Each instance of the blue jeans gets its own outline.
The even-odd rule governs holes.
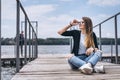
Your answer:
[[[91,53],[88,57],[86,54],[82,54],[78,56],[74,56],[69,59],[68,58],[68,63],[69,63],[72,69],[77,69],[83,65],[87,63],[91,63],[93,67],[96,65],[100,58],[101,58],[102,54],[102,53],[98,51],[94,53]]]

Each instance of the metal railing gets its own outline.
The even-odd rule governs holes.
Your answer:
[[[20,34],[19,36],[20,32],[20,9],[22,11],[25,17],[24,24],[24,31],[25,29],[24,33],[25,31],[24,47],[24,64],[28,63],[27,62],[32,60],[38,57],[38,50],[37,39],[37,35],[33,27],[31,22],[28,17],[22,5],[19,0],[16,0],[17,4],[17,11],[16,15],[17,13],[16,18],[17,18],[16,21],[17,19],[16,26],[16,72],[19,72],[21,66],[20,65],[20,54],[19,45],[20,47],[19,43],[20,39]],[[29,49],[28,49],[27,50],[27,46],[29,43]],[[27,51],[29,50],[29,53],[27,56],[28,51],[27,53]],[[28,32],[28,36],[27,34]],[[27,42],[28,41],[30,42]]]
[[[100,49],[102,50],[101,36],[103,35],[101,35],[102,31],[101,33],[102,24],[112,19],[114,19],[114,26],[115,32],[114,30],[115,34],[114,32],[115,36],[115,39],[114,37],[115,41],[115,62],[117,65],[118,61],[118,40],[117,42],[118,38],[118,36],[117,27],[118,29],[117,24],[118,23],[117,20],[118,20],[117,17],[119,14],[120,16],[120,12],[116,14],[101,22],[93,27],[93,28],[98,27],[99,27],[99,41]],[[111,53],[113,53],[112,50],[111,48]],[[112,49],[112,46],[111,47]],[[112,55],[111,54],[111,56],[112,56]]]
[[[33,60],[38,57],[38,50],[37,39],[37,35],[33,27],[32,23],[29,19],[22,5],[19,0],[16,0],[17,5],[16,16],[16,72],[20,72],[19,71],[21,67],[21,63],[20,65],[21,60],[19,47],[20,47],[19,40],[20,42],[20,10],[22,11],[25,17],[24,24],[25,35],[24,44],[24,57],[23,55],[24,61],[23,60],[24,64],[24,65],[29,61]],[[0,1],[0,80],[1,80],[1,65],[2,67],[1,58],[1,0]],[[29,45],[28,48],[27,50],[27,45]],[[37,23],[37,27],[38,27],[38,23],[36,22]],[[29,53],[28,55],[26,54]],[[27,52],[28,51],[30,52]]]

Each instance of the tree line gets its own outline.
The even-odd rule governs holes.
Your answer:
[[[38,45],[69,45],[70,43],[70,38],[45,38],[47,39],[38,38]],[[15,45],[16,43],[14,38],[1,38],[1,44],[4,45]],[[112,45],[110,44],[114,45],[115,43],[115,39],[113,38],[102,38],[101,41],[102,45]],[[117,42],[118,40],[118,45],[120,45],[120,38],[118,38],[118,39]],[[32,43],[32,40],[28,40],[27,39],[27,44],[29,44],[29,41]],[[99,45],[99,38],[97,40]]]

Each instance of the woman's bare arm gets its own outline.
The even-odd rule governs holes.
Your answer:
[[[59,33],[60,35],[69,29],[70,27],[78,25],[78,23],[79,21],[75,19],[71,22],[70,23],[70,24],[66,26],[62,29],[58,31],[58,35]]]
[[[59,33],[60,35],[66,31],[71,27],[72,27],[72,25],[68,25],[62,29],[58,31],[58,35]]]

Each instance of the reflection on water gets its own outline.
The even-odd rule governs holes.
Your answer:
[[[11,67],[9,67],[3,68],[2,66],[2,74],[1,72],[2,76],[1,75],[2,79],[0,80],[11,80],[11,79],[15,74],[15,68]]]

